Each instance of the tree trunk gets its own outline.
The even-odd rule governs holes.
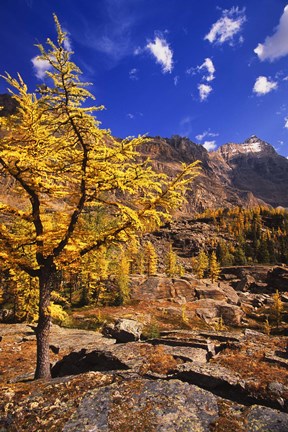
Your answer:
[[[51,378],[49,348],[49,341],[51,321],[50,303],[51,293],[54,288],[56,281],[56,271],[54,265],[50,266],[45,266],[40,270],[39,283],[40,296],[39,299],[39,311],[38,324],[36,329],[37,349],[37,362],[35,374],[35,380],[40,378],[45,379]]]

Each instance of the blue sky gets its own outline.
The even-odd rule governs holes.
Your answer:
[[[167,137],[176,134],[183,135],[211,150],[227,142],[242,142],[253,134],[272,144],[281,155],[288,157],[288,0],[124,0],[1,0],[0,55],[0,73],[7,71],[14,76],[19,71],[32,90],[45,79],[43,67],[35,58],[38,53],[35,43],[44,43],[47,37],[56,38],[52,13],[56,13],[62,25],[69,35],[69,41],[74,52],[73,59],[82,70],[84,80],[92,82],[91,92],[95,95],[97,104],[106,106],[106,110],[98,115],[103,127],[110,128],[114,135],[120,137],[142,134]],[[6,92],[6,82],[0,80],[0,93]]]

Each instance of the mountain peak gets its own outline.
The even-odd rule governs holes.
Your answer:
[[[255,135],[254,134],[252,135],[244,141],[244,143],[248,143],[259,142],[259,141],[263,142],[262,140]]]
[[[265,155],[269,156],[273,156],[278,155],[273,146],[262,140],[255,135],[253,135],[246,139],[243,143],[239,144],[233,143],[229,143],[225,144],[216,151],[221,154],[226,160],[229,160],[240,155],[248,155],[261,156]]]

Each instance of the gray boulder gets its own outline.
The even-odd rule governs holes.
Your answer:
[[[222,318],[225,325],[238,326],[241,324],[241,320],[244,314],[240,307],[232,304],[228,304],[227,302],[223,301],[216,300],[210,299],[202,299],[194,302],[196,313],[199,317],[209,324],[215,322],[215,318]]]
[[[103,335],[107,337],[111,337],[115,339],[117,343],[123,343],[135,341],[140,340],[143,328],[143,324],[135,320],[128,319],[124,319],[120,318],[120,319],[116,320],[114,324],[108,324],[104,326],[102,331]]]
[[[288,432],[288,414],[267,407],[261,406],[252,406],[248,411],[246,418],[247,426],[247,432]]]
[[[89,392],[84,398],[74,414],[64,427],[63,432],[99,431],[104,432],[115,430],[124,431],[148,431],[171,432],[198,431],[204,432],[210,430],[210,426],[218,418],[218,411],[217,398],[212,394],[195,386],[175,380],[167,381],[150,381],[142,379],[138,379],[115,384]]]
[[[239,298],[237,293],[232,287],[225,283],[219,282],[218,283],[210,284],[210,283],[205,286],[203,284],[198,286],[195,290],[198,299],[211,299],[219,301],[224,301],[230,304],[239,304]]]

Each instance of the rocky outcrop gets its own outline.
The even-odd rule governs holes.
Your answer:
[[[161,332],[159,339],[143,342],[131,342],[124,344],[101,345],[102,336],[96,333],[93,347],[92,332],[88,332],[85,348],[84,330],[78,334],[78,351],[72,352],[56,364],[52,371],[56,379],[43,383],[20,382],[13,380],[13,389],[8,390],[7,383],[0,397],[5,403],[5,411],[0,421],[3,430],[10,430],[12,418],[18,421],[24,416],[25,426],[29,423],[29,431],[53,430],[53,421],[57,430],[71,431],[100,430],[109,432],[115,430],[179,432],[190,430],[206,432],[213,430],[274,431],[283,432],[287,430],[288,416],[286,374],[286,354],[284,345],[280,340],[249,330],[235,333],[209,331],[168,330]],[[10,347],[18,348],[31,343],[34,333],[31,327],[23,325],[5,325],[0,325],[1,349],[5,356],[6,338]],[[54,327],[54,344],[56,334],[64,340],[75,331]],[[255,362],[258,367],[251,376],[251,369],[243,375],[246,366]],[[239,363],[232,360],[237,353],[241,354]],[[24,395],[23,391],[28,385],[30,390]],[[259,358],[259,349],[266,354]],[[220,362],[228,356],[225,366]],[[22,355],[17,348],[17,358]],[[275,364],[279,373],[275,375]],[[22,376],[21,380],[31,378]],[[242,356],[246,351],[247,359]],[[247,362],[245,367],[240,361]]]
[[[195,288],[195,292],[198,299],[210,299],[222,301],[226,301],[228,303],[237,305],[239,302],[239,297],[236,291],[232,287],[226,284],[219,282],[214,284],[210,283],[206,283],[206,286],[200,286]]]
[[[226,413],[228,406],[227,401],[209,391],[176,379],[167,381],[157,380],[152,381],[138,377],[91,390],[83,399],[79,406],[72,416],[66,423],[63,429],[64,432],[99,431],[107,432],[117,430],[173,432],[192,431],[208,432],[212,430],[215,425],[225,421],[219,407],[226,406]],[[231,411],[235,414],[233,424],[248,432],[286,432],[288,427],[288,415],[275,409],[264,406],[254,405],[247,407],[236,402],[230,402]],[[222,380],[229,386],[232,379],[232,389],[235,383],[232,378],[222,376],[218,374],[215,380],[208,381],[210,386]],[[242,385],[236,384],[240,389]]]
[[[87,430],[100,431],[114,431],[118,430],[171,432],[188,430],[193,431],[209,431],[212,423],[216,421],[218,414],[217,398],[212,394],[189,384],[174,380],[167,382],[138,379],[136,380],[119,383],[91,391],[83,400],[73,417],[67,422],[63,430],[65,432],[79,432]]]
[[[151,277],[143,276],[133,276],[132,274],[130,284],[130,298],[134,300],[140,300],[144,298],[147,300],[168,299],[168,298],[175,299],[185,298],[188,302],[194,300],[195,296],[195,281],[192,277],[172,278],[163,275],[149,276]]]
[[[107,324],[103,326],[102,332],[104,336],[114,338],[116,342],[123,343],[140,340],[143,328],[143,324],[135,320],[127,319],[118,319],[112,324]]]
[[[252,406],[248,411],[246,416],[247,426],[247,432],[284,432],[288,430],[288,418],[287,414],[276,411],[268,407],[258,406]]]
[[[267,283],[269,287],[272,290],[282,292],[288,291],[288,269],[283,267],[276,267],[274,268],[268,272],[267,279]]]
[[[224,325],[233,326],[240,326],[244,314],[242,310],[239,306],[229,304],[224,301],[215,300],[211,299],[202,299],[194,302],[196,314],[208,324],[213,324],[217,323],[217,319],[222,319]]]

